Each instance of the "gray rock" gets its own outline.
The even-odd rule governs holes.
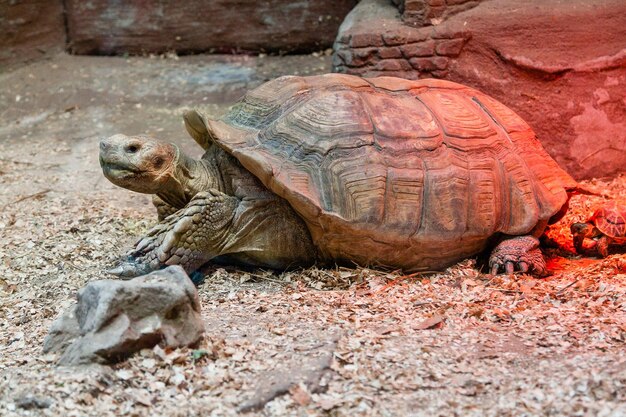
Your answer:
[[[150,348],[158,344],[169,347],[177,347],[193,345],[199,341],[204,331],[204,327],[200,314],[200,304],[195,286],[181,267],[171,266],[163,270],[157,271],[128,281],[104,280],[90,282],[78,292],[78,303],[66,311],[54,322],[44,342],[44,353],[62,353],[58,363],[62,365],[109,362],[122,359],[143,348]]]

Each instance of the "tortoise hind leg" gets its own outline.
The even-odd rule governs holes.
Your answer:
[[[546,264],[539,246],[539,240],[532,236],[518,236],[502,240],[493,250],[489,259],[489,266],[492,274],[496,274],[500,272],[512,273],[516,271],[527,272],[540,277],[547,276]]]

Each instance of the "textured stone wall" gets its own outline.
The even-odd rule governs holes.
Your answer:
[[[458,56],[469,39],[469,33],[461,31],[447,31],[441,32],[429,29],[423,30],[404,35],[400,34],[369,34],[365,36],[348,36],[340,37],[335,45],[336,51],[333,62],[336,70],[362,76],[396,76],[409,79],[414,79],[427,76],[438,78],[446,78],[450,59]]]
[[[333,64],[336,72],[343,72],[363,76],[395,76],[410,79],[425,77],[445,78],[448,74],[449,62],[460,54],[471,36],[470,32],[459,26],[427,26],[419,28],[408,27],[400,22],[400,13],[392,7],[377,8],[381,1],[364,1],[355,9],[342,26],[334,46],[335,52],[333,59]]]
[[[65,43],[65,30],[63,20],[63,8],[61,0],[0,0],[0,66],[23,62],[39,58],[51,53],[63,50]]]
[[[576,178],[611,176],[626,172],[626,2],[619,0],[535,0],[444,1],[447,12],[420,24],[417,20],[407,23],[410,0],[404,1],[404,13],[400,12],[403,1],[363,0],[346,18],[340,29],[333,58],[334,71],[368,77],[389,75],[412,79],[429,77],[444,78],[474,87],[492,96],[510,107],[528,121],[549,153]],[[414,10],[433,10],[440,1],[422,0]]]

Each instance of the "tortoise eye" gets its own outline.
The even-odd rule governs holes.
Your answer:
[[[154,159],[154,167],[157,169],[161,168],[162,164],[163,166],[164,160],[162,158],[158,157]]]
[[[125,147],[125,151],[128,153],[135,153],[138,151],[140,147],[138,145],[134,144],[131,144]]]

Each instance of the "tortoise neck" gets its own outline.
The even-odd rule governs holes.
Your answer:
[[[196,160],[188,156],[177,147],[173,145],[176,151],[173,163],[173,170],[161,192],[157,193],[158,197],[168,204],[179,209],[184,207],[198,192],[210,189],[217,189],[221,191],[223,189],[221,177],[213,159],[206,159],[205,156],[200,160]]]
[[[190,194],[190,198],[192,197],[200,191],[205,191],[209,189],[220,190],[218,191],[224,192],[224,188],[223,179],[217,164],[213,149],[209,149],[202,157],[200,160],[195,160],[187,157],[187,163],[192,176],[188,184],[187,192]]]

